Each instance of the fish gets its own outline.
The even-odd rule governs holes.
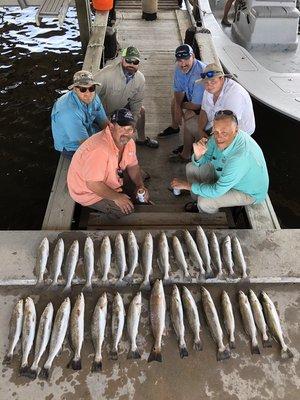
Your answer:
[[[92,277],[94,273],[94,245],[92,239],[89,237],[87,237],[85,242],[84,251],[84,265],[86,278],[86,282],[84,287],[83,290],[87,292],[92,292]]]
[[[165,232],[161,232],[159,239],[158,248],[158,252],[159,256],[157,261],[160,269],[163,274],[163,281],[165,282],[169,281],[169,273],[170,269],[169,256],[169,248],[167,238]]]
[[[73,370],[81,370],[81,351],[84,338],[84,320],[85,302],[83,293],[80,293],[77,297],[75,303],[71,312],[70,323],[70,335],[71,339],[72,347],[74,351],[74,355],[72,359],[68,365],[68,367],[72,367]]]
[[[235,349],[235,335],[234,337],[235,329],[235,319],[234,317],[232,305],[229,297],[226,291],[224,290],[222,291],[221,300],[221,305],[223,317],[225,328],[229,336],[229,345],[230,349]]]
[[[123,280],[127,266],[126,262],[125,247],[123,236],[119,233],[116,235],[115,242],[115,252],[116,262],[119,272],[119,281]]]
[[[105,291],[99,298],[94,310],[91,323],[91,328],[92,340],[95,352],[94,360],[92,366],[92,372],[97,372],[102,371],[102,346],[104,341],[107,316],[107,296]]]
[[[264,316],[262,307],[256,295],[253,290],[249,289],[249,298],[254,318],[255,323],[262,336],[262,339],[263,347],[272,347],[272,345],[271,341],[267,332],[267,325]]]
[[[177,286],[173,284],[173,287],[170,304],[170,314],[172,323],[178,340],[179,352],[181,358],[187,357],[188,353],[186,344],[184,336],[185,334],[184,317],[183,312],[183,308],[179,290]]]
[[[100,248],[100,257],[99,261],[102,274],[102,276],[101,281],[106,282],[108,278],[108,273],[110,269],[111,265],[111,257],[112,253],[111,244],[109,236],[105,236],[102,241]]]
[[[213,338],[217,345],[218,350],[217,355],[217,360],[219,361],[224,360],[230,358],[231,354],[229,349],[224,345],[223,340],[223,332],[220,323],[217,311],[214,304],[213,300],[208,290],[203,287],[201,289],[202,301],[204,312],[209,329]]]
[[[217,237],[214,231],[210,235],[209,246],[213,264],[215,268],[216,268],[218,272],[216,278],[221,278],[223,274],[222,267],[222,262],[220,253],[220,249]]]
[[[20,338],[22,330],[23,322],[23,303],[24,303],[23,299],[20,299],[15,305],[12,312],[9,325],[9,343],[8,350],[4,358],[3,363],[4,364],[9,365],[11,362],[15,348]]]
[[[23,320],[22,331],[22,358],[20,370],[20,375],[26,375],[29,369],[28,362],[28,358],[34,342],[36,325],[36,311],[35,306],[33,300],[28,296],[25,301]]]
[[[186,244],[188,250],[189,256],[197,268],[198,267],[200,270],[200,276],[205,276],[205,271],[203,267],[203,262],[201,257],[198,251],[197,246],[193,238],[189,232],[188,230],[184,230],[184,237]]]
[[[54,250],[51,268],[52,277],[52,281],[50,287],[56,287],[58,282],[58,278],[61,273],[61,268],[64,256],[64,242],[62,238],[60,238],[57,242]]]
[[[65,338],[68,326],[71,308],[71,302],[68,296],[62,303],[57,312],[55,318],[53,325],[50,341],[50,345],[48,357],[44,365],[39,374],[39,377],[43,379],[48,379],[51,367],[54,359],[59,352],[61,348]]]
[[[208,241],[205,233],[201,226],[197,226],[196,231],[196,242],[202,259],[206,270],[206,278],[213,278],[214,274],[211,267],[211,258],[210,254]]]
[[[122,298],[120,294],[116,292],[116,294],[113,301],[112,312],[112,337],[113,341],[112,344],[112,348],[110,352],[110,357],[113,361],[118,359],[118,345],[121,339],[123,331],[125,319],[125,310]]]
[[[230,280],[231,279],[236,279],[237,277],[235,273],[233,268],[234,266],[232,255],[232,250],[231,239],[229,235],[227,235],[224,239],[222,243],[222,257],[226,268],[227,268]]]
[[[239,305],[242,318],[243,324],[245,331],[249,336],[251,340],[251,353],[254,354],[260,354],[260,350],[258,345],[257,336],[257,332],[254,319],[249,301],[247,296],[240,289],[239,294]]]
[[[130,349],[127,358],[130,359],[140,359],[141,357],[137,347],[136,340],[137,337],[140,318],[142,306],[142,296],[140,290],[134,297],[130,303],[127,315],[127,330],[128,336],[130,340]]]
[[[176,261],[177,261],[177,263],[180,267],[183,272],[185,280],[189,281],[189,283],[192,279],[190,274],[188,270],[188,267],[183,250],[180,242],[177,236],[173,236],[173,249]]]
[[[285,343],[281,326],[279,316],[276,309],[274,304],[266,292],[262,291],[261,295],[264,314],[266,318],[267,324],[271,333],[273,337],[277,340],[281,347],[281,358],[286,360],[294,356],[292,352]]]
[[[50,301],[45,308],[40,318],[36,338],[35,347],[35,351],[34,360],[30,368],[26,374],[26,376],[32,379],[36,379],[38,370],[38,365],[42,356],[44,353],[48,345],[51,333],[52,325],[54,310],[53,306]]]
[[[200,338],[200,332],[201,328],[199,316],[197,306],[195,301],[190,291],[184,286],[183,285],[182,292],[182,300],[184,311],[190,327],[193,333],[194,337],[194,342],[193,346],[195,350],[199,351],[203,351],[203,346],[202,342]]]
[[[157,361],[162,363],[162,356],[161,347],[162,337],[165,330],[165,324],[166,304],[164,291],[163,284],[161,280],[156,280],[152,289],[150,297],[150,319],[152,331],[154,338],[154,344],[151,351],[149,355],[148,362]]]
[[[139,249],[136,238],[133,232],[129,231],[127,238],[128,253],[129,271],[127,275],[126,275],[124,279],[128,282],[132,282],[133,280],[133,275],[136,268],[138,264],[138,251]]]
[[[237,237],[235,235],[232,239],[232,246],[234,265],[237,266],[242,272],[242,278],[245,279],[247,278],[247,266],[244,257],[242,249],[239,241]]]
[[[79,244],[77,240],[75,240],[70,247],[67,255],[65,264],[66,278],[66,285],[63,292],[66,293],[70,292],[71,288],[72,281],[75,271],[78,260],[79,254]]]
[[[150,275],[152,272],[153,249],[153,239],[151,233],[147,232],[149,233],[146,233],[145,238],[143,243],[142,254],[142,263],[144,278],[142,283],[140,286],[140,290],[150,290],[151,286],[150,285]]]
[[[47,238],[45,237],[40,244],[38,248],[36,261],[35,268],[36,273],[38,277],[37,278],[37,284],[38,286],[43,285],[44,281],[44,276],[49,255],[49,242]]]

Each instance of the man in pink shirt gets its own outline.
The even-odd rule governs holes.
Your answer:
[[[129,195],[130,187],[134,186],[134,199],[139,188],[145,190],[145,201],[149,201],[149,193],[147,189],[144,185],[136,154],[136,146],[133,139],[135,134],[134,118],[130,110],[123,108],[115,111],[111,118],[111,123],[102,131],[88,138],[78,149],[74,155],[71,162],[68,173],[67,180],[69,192],[74,201],[84,206],[87,206],[117,218],[134,211],[134,205]]]

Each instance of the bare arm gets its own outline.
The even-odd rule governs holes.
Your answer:
[[[207,134],[205,132],[205,128],[208,121],[207,115],[205,111],[201,109],[199,116],[199,121],[198,125],[200,136],[201,137],[207,137]]]
[[[191,103],[193,102],[183,102],[182,104],[182,108],[184,109],[191,110],[195,111],[200,110],[201,106],[202,105]]]

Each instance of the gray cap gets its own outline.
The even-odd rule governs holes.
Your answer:
[[[70,90],[77,86],[84,87],[88,87],[92,85],[101,85],[100,83],[95,81],[93,75],[90,71],[82,70],[77,72],[76,72],[73,77],[73,84],[67,87],[70,89]]]

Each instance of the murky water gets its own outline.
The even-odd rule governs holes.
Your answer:
[[[1,191],[0,214],[0,229],[40,229],[52,184],[59,155],[54,151],[50,127],[50,113],[54,100],[62,94],[70,82],[75,71],[81,68],[84,56],[81,51],[76,13],[74,9],[69,10],[63,28],[59,28],[55,20],[45,20],[39,29],[35,24],[35,9],[31,8],[22,11],[18,8],[0,8],[0,163],[0,183]],[[297,185],[300,163],[297,149],[299,144],[299,124],[289,120],[260,105],[255,103],[257,126],[255,138],[263,148],[268,163],[271,181],[270,196],[282,226],[292,228],[300,226],[300,189]]]

